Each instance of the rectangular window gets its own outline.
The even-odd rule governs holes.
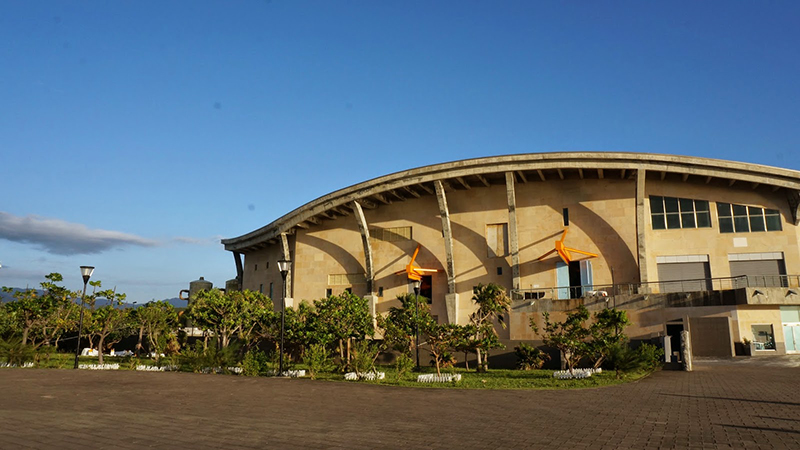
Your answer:
[[[568,208],[563,208],[562,214],[563,216],[563,225],[565,226],[569,226],[569,212]]]
[[[711,224],[709,206],[709,202],[704,200],[698,200],[679,198],[656,196],[650,196],[650,203],[652,223],[655,230],[689,228],[710,228]]]
[[[759,207],[724,203],[718,202],[717,205],[720,229],[720,233],[731,233],[773,231],[781,231],[782,229],[780,214],[778,210],[766,209]]]
[[[333,294],[333,292],[331,288],[327,288],[329,289],[326,289],[326,298],[329,297],[331,297]]]
[[[752,325],[751,330],[753,334],[753,343],[756,350],[775,350],[775,342],[772,324],[768,324],[766,325]]]
[[[274,285],[273,282],[270,282],[269,287],[269,298],[273,299],[274,293],[273,289]]]
[[[259,293],[262,293],[263,295],[263,284],[260,284],[259,287]]]
[[[780,213],[778,210],[770,209],[765,209],[765,215],[766,227],[767,231],[781,231],[782,227]]]
[[[656,230],[661,230],[666,229],[666,224],[664,212],[664,206],[663,197],[659,196],[650,196],[650,205],[653,229]]]
[[[404,227],[382,228],[372,228],[369,230],[370,238],[388,242],[394,242],[412,239],[412,226],[406,226]]]
[[[508,223],[502,223],[500,224],[490,224],[486,225],[486,239],[488,250],[488,258],[499,257],[503,257],[508,255]]]

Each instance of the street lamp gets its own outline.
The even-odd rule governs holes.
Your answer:
[[[80,350],[80,343],[81,339],[83,322],[84,314],[84,303],[87,285],[90,278],[93,273],[94,267],[90,266],[81,266],[80,268],[84,283],[83,292],[81,299],[81,306],[80,313],[79,328],[74,365],[74,369],[78,369],[78,362]]]
[[[279,364],[279,371],[278,376],[283,376],[284,341],[285,325],[285,308],[286,286],[286,278],[288,274],[291,262],[290,260],[285,259],[277,260],[278,268],[282,277],[283,282],[281,306],[281,320],[280,341],[280,345],[279,349],[280,353]]]
[[[418,372],[420,370],[419,341],[419,300],[420,284],[420,280],[414,280],[415,306],[415,334],[416,346],[416,368]]]

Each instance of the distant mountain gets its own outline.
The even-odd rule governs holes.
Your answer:
[[[6,303],[14,300],[13,293],[20,291],[25,291],[25,289],[19,288],[12,288],[13,292],[8,293],[0,291],[0,303]],[[178,308],[183,308],[187,307],[187,301],[176,297],[163,300]],[[128,302],[122,304],[122,308],[128,308],[142,306],[148,302]],[[96,307],[101,307],[109,304],[108,300],[104,298],[98,298],[95,304]],[[40,295],[44,293],[44,291],[39,289],[35,289]],[[75,299],[75,303],[80,303],[80,296]]]
[[[187,307],[187,300],[182,300],[176,297],[172,297],[174,298],[164,299],[160,301],[165,301],[170,304],[177,308],[183,308]],[[132,302],[123,303],[123,307],[129,308],[132,307],[137,307],[145,305],[150,302],[137,302],[136,303]],[[151,301],[156,301],[155,299]]]

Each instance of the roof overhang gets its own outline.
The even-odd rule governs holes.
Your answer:
[[[660,173],[662,178],[678,175],[685,182],[691,177],[700,178],[707,184],[712,180],[726,180],[728,184],[748,183],[753,187],[769,187],[773,190],[786,189],[795,197],[800,189],[800,172],[776,167],[706,158],[658,154],[611,152],[560,152],[510,155],[471,159],[426,166],[395,173],[373,179],[327,194],[294,210],[263,227],[241,236],[222,240],[226,250],[236,252],[265,246],[283,233],[293,233],[297,227],[306,228],[323,220],[350,214],[352,202],[357,201],[368,208],[423,195],[433,195],[433,188],[428,184],[440,179],[452,189],[468,189],[473,186],[490,185],[492,176],[513,172],[524,181],[545,180],[554,173],[563,180],[565,171],[577,172],[582,179],[588,171],[603,179],[605,171],[614,171],[624,177],[632,177],[637,169]]]

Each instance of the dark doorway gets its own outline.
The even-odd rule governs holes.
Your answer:
[[[428,303],[432,305],[432,276],[428,275],[422,277],[420,284],[420,296],[425,297]]]
[[[582,290],[581,269],[580,265],[580,261],[571,261],[569,264],[569,276],[570,294],[570,298],[581,298],[583,294]]]
[[[670,337],[671,351],[670,359],[670,363],[681,363],[681,332],[685,329],[682,323],[677,324],[666,324],[666,334]]]

